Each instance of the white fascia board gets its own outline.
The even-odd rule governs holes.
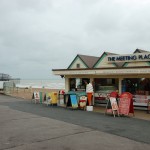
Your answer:
[[[96,69],[90,70],[67,70],[63,71],[65,70],[61,70],[53,71],[54,76],[55,75],[118,75],[133,74],[150,74],[150,68],[135,68],[119,69],[113,68],[115,69],[98,69],[94,70]]]

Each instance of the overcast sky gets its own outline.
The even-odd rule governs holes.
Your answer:
[[[13,77],[18,77],[22,79],[48,79],[52,77],[51,69],[64,69],[68,67],[77,54],[80,54],[96,56],[100,56],[104,51],[121,54],[131,54],[138,48],[150,51],[150,0],[0,0],[0,73],[5,73],[10,75]]]

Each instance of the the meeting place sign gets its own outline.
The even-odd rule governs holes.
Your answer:
[[[143,61],[150,61],[150,53],[138,53],[129,55],[128,54],[124,55],[111,55],[107,56],[107,59],[108,63],[117,62],[128,62]]]

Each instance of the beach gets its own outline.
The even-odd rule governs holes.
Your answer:
[[[15,83],[15,86],[10,86],[12,85],[11,83],[13,82],[10,82],[5,85],[3,93],[10,96],[18,98],[22,98],[27,100],[31,100],[34,92],[42,92],[42,94],[43,100],[45,95],[47,93],[53,92],[57,92],[57,94],[60,90],[64,90],[65,88],[65,86],[64,79],[48,79],[50,80],[44,79],[31,79],[25,80],[27,79],[22,79],[17,83]]]
[[[43,100],[46,93],[54,92],[58,92],[57,93],[62,89],[54,89],[40,88],[20,88],[16,87],[18,88],[14,88],[9,91],[10,92],[5,95],[9,95],[13,97],[26,99],[27,100],[31,100],[34,92],[42,92],[42,94]]]

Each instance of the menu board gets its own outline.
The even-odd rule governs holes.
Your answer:
[[[128,98],[120,98],[119,105],[119,113],[121,114],[128,115],[129,113],[130,103],[130,99]]]
[[[116,112],[117,113],[119,117],[119,110],[117,101],[118,93],[116,92],[111,92],[110,95],[109,99],[106,106],[106,110],[105,113],[113,113],[114,117],[115,117]]]
[[[110,97],[110,99],[112,110],[118,110],[118,106],[117,103],[116,98],[112,97]]]
[[[70,95],[72,108],[78,108],[78,104],[76,95]]]
[[[39,92],[34,92],[33,97],[33,98],[37,100],[41,98],[40,97]]]
[[[129,115],[129,113],[133,113],[133,105],[132,94],[128,93],[129,92],[124,92],[124,93],[120,95],[119,106],[119,113],[123,115]]]
[[[32,96],[32,101],[36,102],[35,103],[35,104],[40,102],[40,93],[38,92],[34,92]]]

